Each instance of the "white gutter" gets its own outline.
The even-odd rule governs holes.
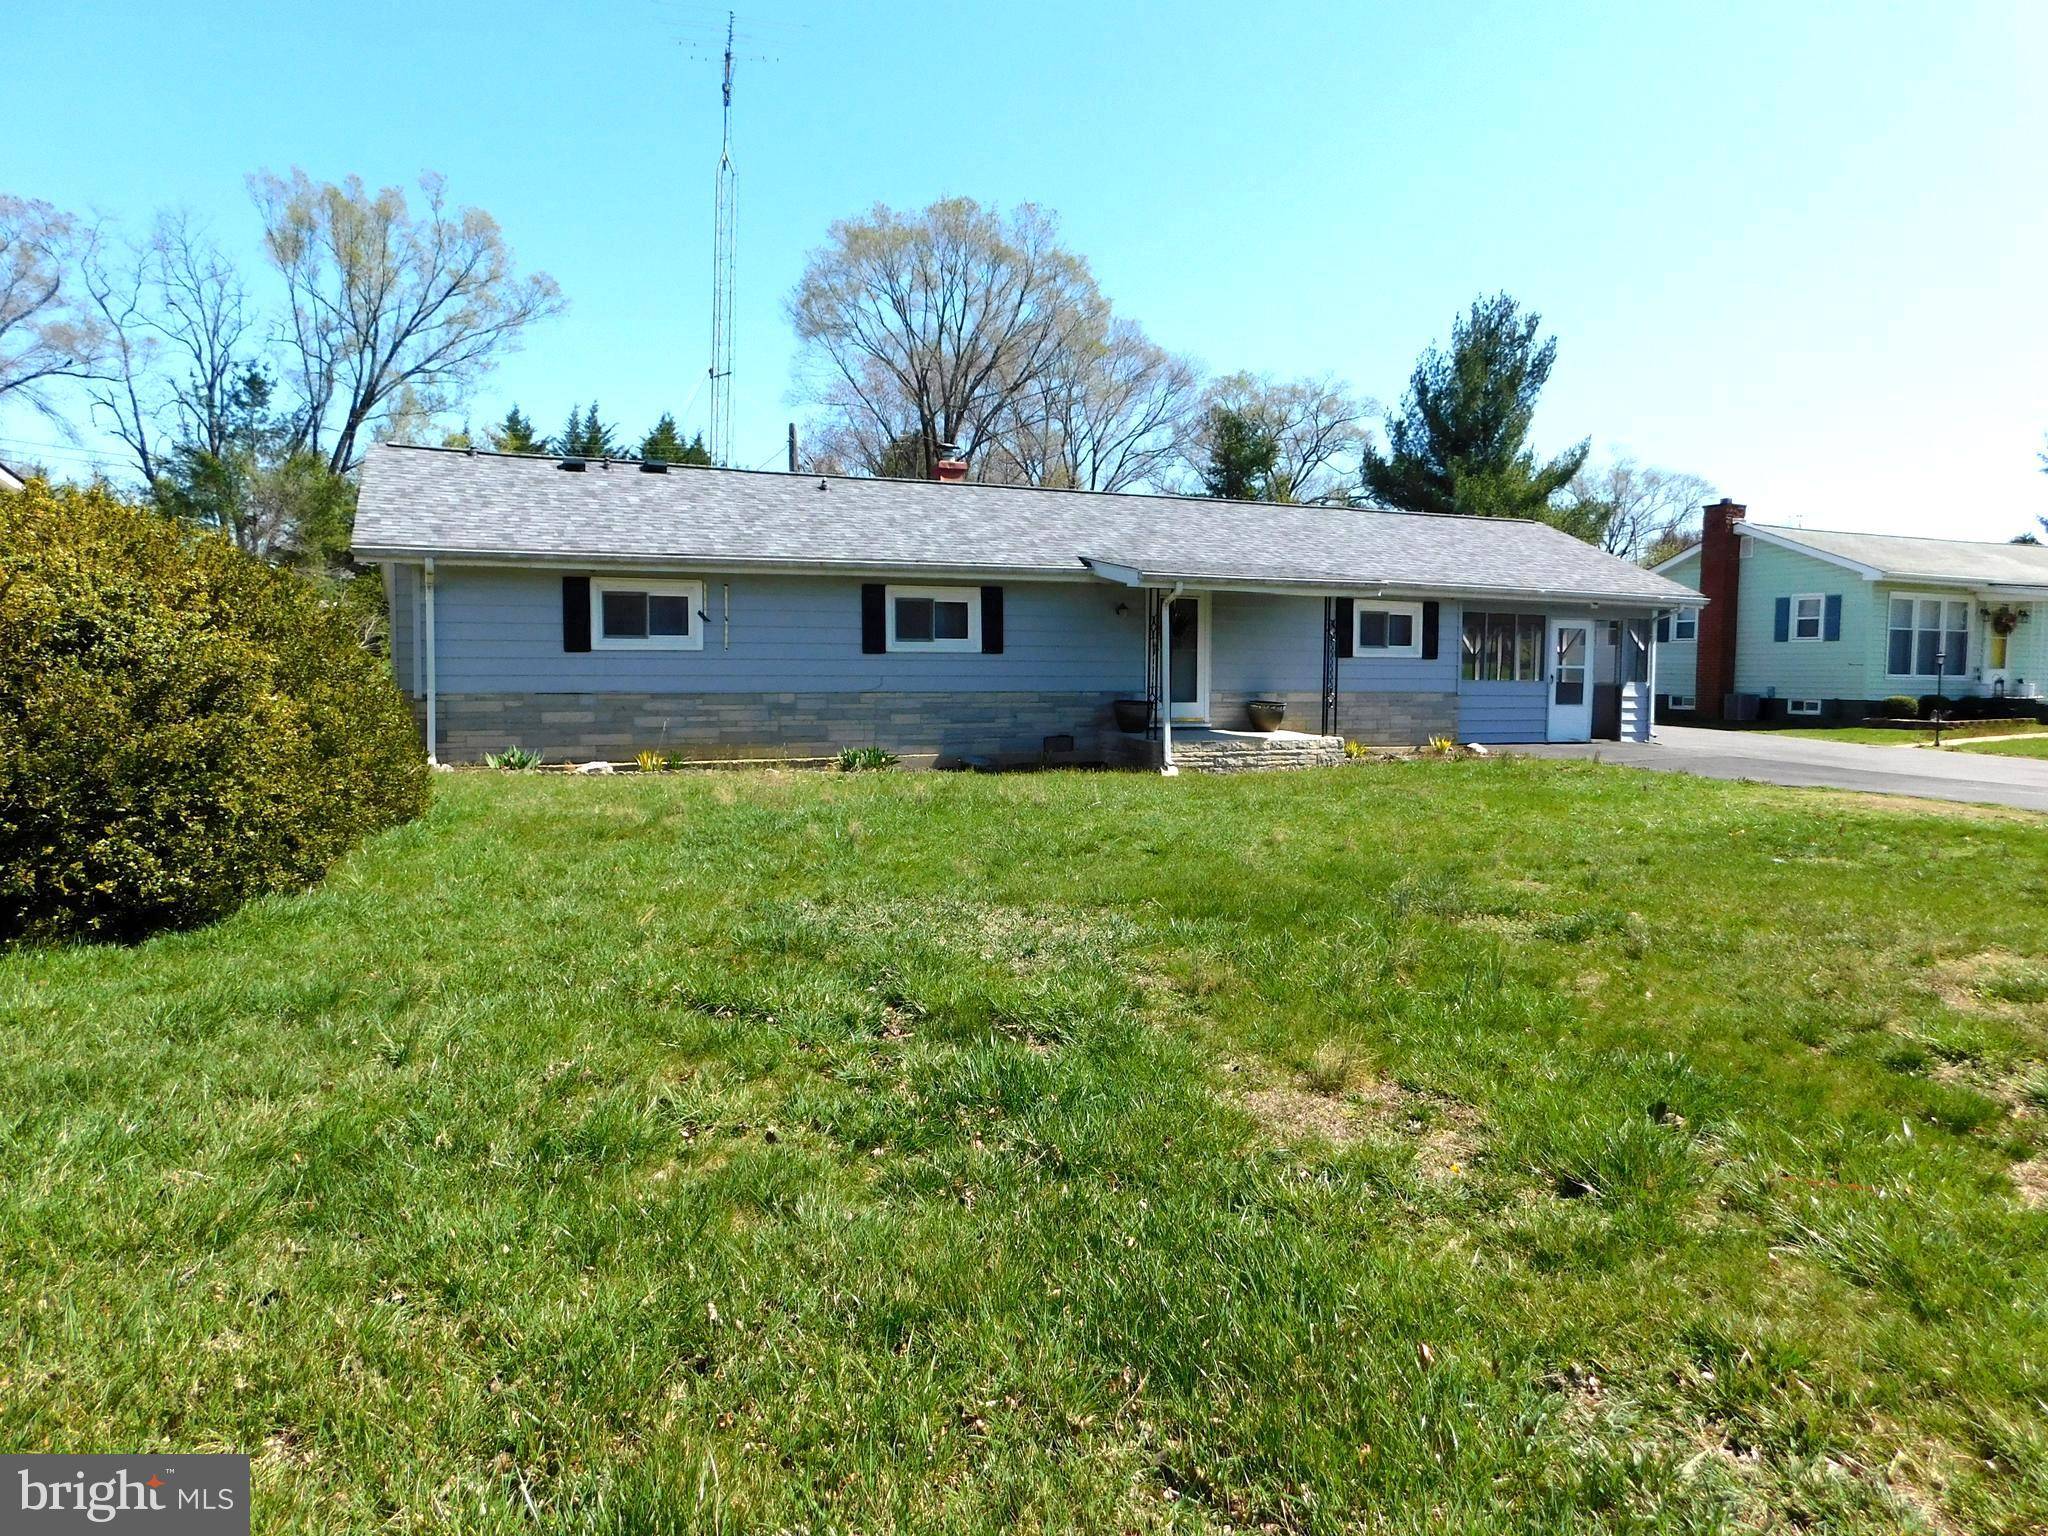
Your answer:
[[[425,557],[423,570],[425,630],[424,643],[426,736],[428,762],[438,766],[437,742],[436,607],[436,574],[434,557]]]
[[[1161,776],[1177,776],[1178,770],[1172,757],[1170,648],[1172,603],[1182,594],[1183,586],[1177,583],[1162,601],[1159,648],[1162,759]]]

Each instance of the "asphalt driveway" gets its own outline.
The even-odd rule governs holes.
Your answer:
[[[2007,806],[2048,812],[2048,761],[1900,746],[1875,746],[1789,737],[1766,731],[1717,730],[1665,725],[1658,728],[1658,739],[1650,743],[1603,742],[1537,745],[1512,749],[1532,755],[1584,759],[1721,779],[1748,779],[1782,785],[1818,787]]]

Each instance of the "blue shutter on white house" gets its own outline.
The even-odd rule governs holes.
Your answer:
[[[1789,639],[1791,598],[1782,596],[1776,599],[1774,621],[1774,641],[1785,642]]]
[[[1842,607],[1843,600],[1841,594],[1830,594],[1825,597],[1824,608],[1823,638],[1827,641],[1839,641],[1841,637]]]

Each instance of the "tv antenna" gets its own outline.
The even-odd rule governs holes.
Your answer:
[[[728,11],[722,81],[723,120],[722,147],[716,176],[711,354],[709,380],[711,387],[709,452],[715,465],[728,467],[732,451],[731,380],[733,372],[733,295],[734,291],[736,174],[731,155],[731,124],[734,71],[734,13]]]

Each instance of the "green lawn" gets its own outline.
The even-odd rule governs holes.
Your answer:
[[[1930,745],[1935,737],[1931,726],[1895,728],[1862,726],[1804,727],[1763,727],[1773,734],[1797,738],[1839,741],[1861,744],[1895,746]],[[1963,722],[1943,726],[1942,741],[1978,737],[1988,737],[2041,731],[2045,728],[2037,722]]]
[[[0,1442],[13,1450],[181,1447],[255,1452],[258,1530],[519,1531],[2041,1531],[2048,1502],[2048,821],[2006,813],[1736,785],[1583,764],[1486,760],[1168,781],[1141,775],[454,776],[426,821],[377,840],[314,892],[142,946],[0,956]]]
[[[2015,740],[1974,742],[1957,746],[1956,750],[1996,755],[2039,758],[2048,756],[2048,736],[2035,736]]]

